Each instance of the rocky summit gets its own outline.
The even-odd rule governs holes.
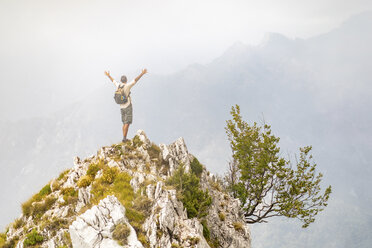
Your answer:
[[[240,247],[249,248],[251,240],[249,226],[244,223],[239,200],[233,198],[225,192],[219,179],[207,171],[205,167],[192,155],[188,152],[184,139],[180,138],[170,145],[161,144],[158,146],[151,142],[143,131],[139,130],[134,138],[128,142],[101,148],[95,155],[85,159],[75,158],[73,168],[63,172],[22,205],[22,215],[11,224],[5,233],[0,234],[0,247],[37,247],[60,248],[70,247],[79,248],[105,248],[128,247],[132,248],[185,247]]]

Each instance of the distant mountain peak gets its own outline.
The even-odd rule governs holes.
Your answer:
[[[291,40],[285,36],[279,33],[271,32],[264,34],[264,37],[259,46],[262,47],[266,47],[276,45],[274,46],[281,45],[287,45],[293,41],[294,40]]]

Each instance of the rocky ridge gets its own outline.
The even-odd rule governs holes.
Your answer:
[[[156,145],[151,142],[143,131],[139,130],[136,135],[130,142],[101,148],[97,154],[85,159],[75,158],[73,168],[62,173],[58,178],[54,179],[28,201],[22,204],[23,213],[0,238],[0,247],[37,247],[60,248],[64,247],[99,248],[129,247],[133,248],[152,247],[250,247],[250,229],[242,220],[239,200],[233,198],[223,191],[216,177],[207,171],[204,166],[200,165],[195,157],[189,153],[182,137],[169,145]],[[184,168],[185,173],[193,173],[195,164],[201,168],[198,178],[201,190],[211,197],[206,212],[190,219],[187,207],[183,202],[181,193],[175,186],[168,183],[170,178],[175,175],[180,168]]]

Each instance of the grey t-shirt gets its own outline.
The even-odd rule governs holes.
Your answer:
[[[121,87],[123,87],[124,84],[124,95],[128,97],[128,101],[126,103],[122,104],[120,104],[120,108],[122,109],[128,107],[132,102],[131,103],[131,98],[129,94],[130,94],[130,89],[137,83],[135,82],[137,81],[133,80],[129,83],[124,83],[126,84],[119,82],[121,83],[119,83],[114,80],[113,81],[114,83],[117,88],[120,86]]]

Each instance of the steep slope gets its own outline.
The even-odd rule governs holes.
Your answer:
[[[250,234],[249,227],[241,221],[240,203],[223,191],[217,178],[207,171],[188,150],[182,137],[172,144],[157,146],[149,140],[144,132],[139,130],[136,135],[130,142],[101,148],[95,155],[82,160],[76,156],[73,168],[62,173],[49,183],[29,200],[22,204],[23,213],[0,238],[1,247],[46,247],[50,248],[59,247],[89,248],[130,247],[136,248],[149,247],[250,247]]]

